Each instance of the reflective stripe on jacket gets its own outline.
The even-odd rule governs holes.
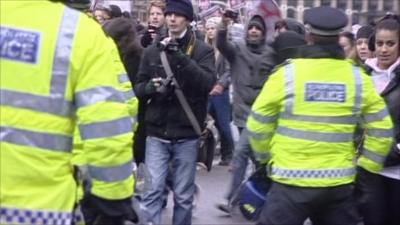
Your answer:
[[[297,59],[288,63],[274,73],[264,87],[253,106],[247,124],[250,135],[250,142],[258,159],[265,162],[269,161],[271,178],[278,182],[297,186],[320,187],[334,186],[353,182],[355,173],[354,163],[355,151],[353,139],[356,124],[361,120],[368,130],[364,146],[365,150],[359,161],[361,166],[370,171],[375,172],[381,170],[384,159],[389,151],[392,140],[392,123],[383,100],[375,90],[369,77],[359,68],[344,60],[328,59]]]
[[[117,50],[105,36],[100,26],[87,16],[58,3],[47,1],[1,1],[0,13],[1,19],[0,64],[1,76],[0,81],[1,109],[0,144],[1,153],[0,162],[1,185],[0,189],[1,215],[1,223],[17,223],[42,224],[56,214],[68,224],[71,220],[71,213],[76,197],[76,187],[71,160],[74,127],[78,125],[81,135],[89,172],[93,180],[91,192],[95,195],[107,199],[124,199],[132,195],[134,180],[131,172],[132,150],[132,136],[131,121],[123,95],[118,89],[117,72],[112,52]],[[28,20],[24,15],[36,15]],[[53,221],[48,224],[60,224]]]
[[[137,126],[138,101],[134,93],[131,82],[130,82],[127,74],[121,61],[120,60],[118,52],[115,52],[114,57],[114,61],[115,61],[114,65],[118,73],[116,73],[118,81],[118,86],[117,90],[121,92],[123,96],[125,102],[132,122],[131,127],[132,131],[134,132]],[[83,144],[80,133],[79,128],[80,127],[76,127],[74,132],[73,149],[73,158],[72,160],[74,165],[81,166],[85,166],[87,163],[83,153],[84,153]],[[110,38],[110,45],[114,45],[114,43]],[[115,46],[115,50],[117,49]]]

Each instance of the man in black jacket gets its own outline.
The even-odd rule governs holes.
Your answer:
[[[165,13],[168,30],[168,36],[156,45],[151,45],[145,50],[139,71],[134,93],[139,97],[148,97],[145,119],[147,129],[146,154],[145,161],[151,176],[151,188],[145,193],[142,204],[148,222],[161,225],[161,197],[164,190],[166,177],[171,163],[175,205],[174,209],[173,224],[191,224],[192,204],[195,187],[194,183],[195,179],[197,152],[199,135],[195,131],[190,121],[184,111],[174,92],[175,85],[163,82],[167,76],[160,59],[160,51],[165,51],[173,73],[187,100],[199,124],[203,128],[207,110],[207,98],[216,80],[214,64],[213,49],[202,41],[196,40],[195,36],[189,28],[189,24],[193,17],[193,8],[189,0],[167,1]],[[162,91],[158,88],[163,85],[166,88]]]

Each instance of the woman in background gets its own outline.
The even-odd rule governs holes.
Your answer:
[[[234,143],[230,126],[231,116],[231,108],[229,98],[230,72],[229,64],[226,59],[222,56],[216,47],[217,27],[221,21],[221,17],[213,17],[208,19],[205,26],[206,30],[205,42],[209,44],[214,47],[214,53],[216,65],[217,75],[217,82],[214,87],[210,93],[208,108],[209,112],[216,122],[216,125],[221,137],[221,160],[218,165],[224,166],[228,166],[232,158],[232,154],[234,146]]]
[[[368,26],[363,26],[358,29],[355,40],[356,45],[356,58],[358,63],[363,64],[364,64],[366,60],[373,57],[373,52],[369,50],[368,45],[369,39],[373,33],[373,27],[370,25],[366,25]]]
[[[394,125],[394,142],[391,152],[387,158],[377,155],[370,155],[371,160],[381,162],[385,162],[385,167],[380,174],[372,174],[365,170],[359,168],[357,187],[361,194],[359,198],[361,213],[363,217],[365,225],[375,225],[379,224],[386,225],[400,225],[400,219],[399,211],[400,203],[400,99],[400,16],[389,15],[385,17],[376,25],[374,42],[370,44],[370,50],[375,51],[376,58],[367,59],[365,63],[377,90],[385,100]],[[393,135],[389,134],[381,133],[382,136]],[[367,131],[368,132],[380,132],[378,131]],[[369,151],[364,148],[363,151]]]
[[[345,31],[346,32],[342,32],[339,36],[339,43],[340,45],[343,49],[345,53],[345,57],[351,59],[355,59],[355,53],[354,40],[354,36],[351,32]]]

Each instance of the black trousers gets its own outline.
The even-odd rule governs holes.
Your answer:
[[[364,225],[400,225],[400,180],[393,179],[377,174],[371,173],[359,167],[356,181],[356,196],[360,212],[363,219]]]
[[[358,221],[358,216],[353,195],[353,186],[352,184],[323,188],[308,188],[285,185],[273,182],[272,186],[267,195],[265,204],[258,221],[256,225],[303,225],[304,221],[309,217],[312,221],[313,225],[356,225]]]
[[[146,102],[143,100],[139,100],[138,111],[137,120],[138,118],[138,126],[136,131],[135,132],[134,139],[133,152],[135,161],[137,165],[138,165],[145,162],[146,137],[147,137],[145,120]]]

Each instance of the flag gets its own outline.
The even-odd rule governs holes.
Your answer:
[[[267,27],[267,36],[266,40],[269,42],[273,40],[274,26],[277,21],[281,19],[281,14],[279,6],[274,0],[252,0],[247,2],[246,20],[249,21],[253,16],[258,15],[262,17]]]
[[[240,9],[241,8],[245,7],[246,3],[246,0],[229,0],[229,5],[231,9],[236,10]]]
[[[211,1],[209,0],[198,0],[198,4],[199,12],[201,12],[210,8],[211,4]]]

